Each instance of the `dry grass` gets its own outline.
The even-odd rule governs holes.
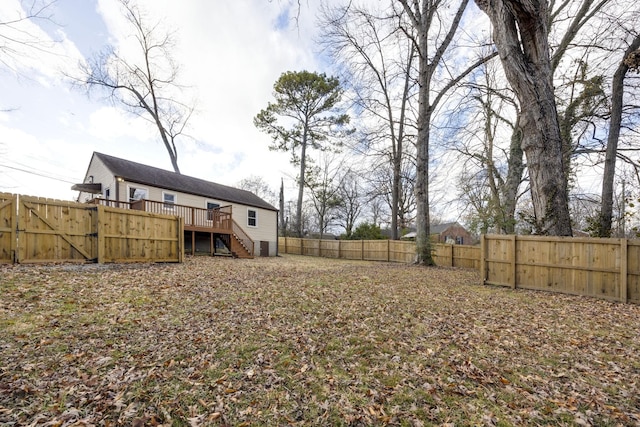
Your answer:
[[[67,266],[0,266],[0,425],[247,425],[603,425],[640,425],[640,307],[590,299],[479,286],[477,272],[366,262],[352,262],[290,256],[274,259],[237,260],[222,258],[190,258],[183,265]]]

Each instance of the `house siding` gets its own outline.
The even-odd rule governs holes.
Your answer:
[[[446,243],[447,238],[451,238],[455,241],[456,238],[461,238],[462,240],[460,244],[468,245],[472,244],[472,237],[465,228],[459,225],[453,225],[448,227],[439,234],[438,238],[438,242],[442,243]]]
[[[115,201],[117,192],[116,187],[116,179],[110,171],[99,158],[94,156],[92,159],[84,179],[82,183],[90,183],[90,176],[93,176],[93,183],[102,183],[102,191],[101,195],[93,194],[84,192],[80,192],[77,200],[80,202],[85,203],[97,197],[105,197],[105,191],[108,187],[110,190],[110,199]]]

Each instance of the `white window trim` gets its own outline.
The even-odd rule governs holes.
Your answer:
[[[133,188],[143,190],[147,191],[146,192],[146,198],[150,197],[149,196],[149,190],[148,188],[136,185],[127,184],[126,201],[128,202],[132,202],[132,201],[129,196],[130,192],[130,189]]]
[[[162,201],[164,209],[169,210],[174,210],[176,206],[171,206],[177,204],[177,195],[178,194],[169,192],[163,191],[162,192]],[[165,195],[169,195],[173,196],[173,202],[171,203],[165,201]]]
[[[247,225],[248,227],[257,228],[258,226],[258,213],[257,209],[247,209]],[[251,218],[248,213],[253,211],[255,214],[256,215],[252,218],[255,220],[255,225],[250,225],[250,220]]]

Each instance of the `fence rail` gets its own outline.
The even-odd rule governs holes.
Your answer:
[[[0,194],[0,263],[93,262],[182,262],[184,247],[183,224],[181,219],[177,217],[124,209],[43,198],[9,194]]]

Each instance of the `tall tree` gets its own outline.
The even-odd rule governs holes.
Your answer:
[[[464,171],[460,177],[458,187],[461,197],[467,201],[468,217],[481,225],[479,230],[513,234],[516,222],[515,212],[524,169],[517,122],[518,108],[514,93],[499,83],[503,80],[498,63],[492,62],[483,65],[480,69],[479,78],[464,86],[469,88],[462,101],[467,107],[468,111],[461,107],[467,118],[458,134],[455,150],[464,156]]]
[[[601,198],[601,206],[599,218],[598,235],[601,237],[609,237],[611,232],[612,224],[612,220],[615,170],[619,138],[621,130],[625,74],[633,67],[638,68],[640,64],[640,35],[636,35],[624,54],[623,59],[618,66],[614,74],[612,84],[611,113],[605,159]]]
[[[285,218],[285,205],[284,186],[284,182],[281,177],[281,183],[279,195],[279,226],[280,236],[287,236],[287,222]]]
[[[484,57],[470,64],[436,89],[436,71],[442,68],[446,52],[450,50],[469,0],[454,1],[440,0],[398,0],[410,22],[410,27],[404,31],[413,41],[418,55],[418,109],[416,151],[416,180],[415,184],[416,202],[416,240],[417,262],[427,265],[434,265],[431,254],[429,186],[430,136],[432,121],[436,108],[446,94],[451,89],[473,70],[493,56]],[[452,15],[445,14],[445,9],[456,10]]]
[[[353,101],[357,106],[360,121],[366,125],[359,127],[367,153],[382,157],[384,162],[390,162],[393,171],[390,191],[391,221],[391,239],[398,239],[398,225],[400,213],[400,202],[403,184],[402,179],[402,166],[409,137],[408,132],[408,112],[415,85],[412,67],[416,54],[416,48],[413,42],[399,31],[397,21],[389,18],[389,11],[371,6],[367,7],[350,4],[348,6],[325,10],[321,26],[324,30],[321,40],[336,61],[343,66],[349,79]]]
[[[179,174],[177,140],[183,133],[194,108],[178,100],[178,96],[184,88],[178,84],[178,67],[172,56],[175,45],[172,33],[162,31],[159,23],[149,24],[147,15],[131,0],[119,0],[120,4],[137,43],[137,56],[129,58],[119,51],[112,47],[81,65],[82,77],[73,79],[89,91],[102,90],[110,100],[123,106],[131,112],[150,121],[157,129],[163,144],[169,155],[174,171]]]
[[[298,189],[295,230],[300,238],[303,234],[302,210],[308,157],[307,149],[325,150],[341,144],[337,139],[350,131],[346,129],[350,117],[340,111],[339,106],[343,91],[338,78],[307,71],[294,72],[289,71],[282,74],[274,85],[274,94],[275,102],[269,102],[267,107],[259,112],[254,119],[254,125],[271,136],[273,141],[269,149],[290,152],[292,164],[299,166]]]
[[[517,95],[521,107],[519,125],[522,132],[522,148],[527,158],[531,187],[531,193],[538,232],[542,234],[559,235],[572,235],[567,194],[567,185],[564,174],[563,149],[552,78],[552,70],[548,38],[549,20],[548,5],[546,0],[530,0],[523,2],[516,0],[476,0],[477,5],[489,16],[493,26],[493,38],[508,80]]]

